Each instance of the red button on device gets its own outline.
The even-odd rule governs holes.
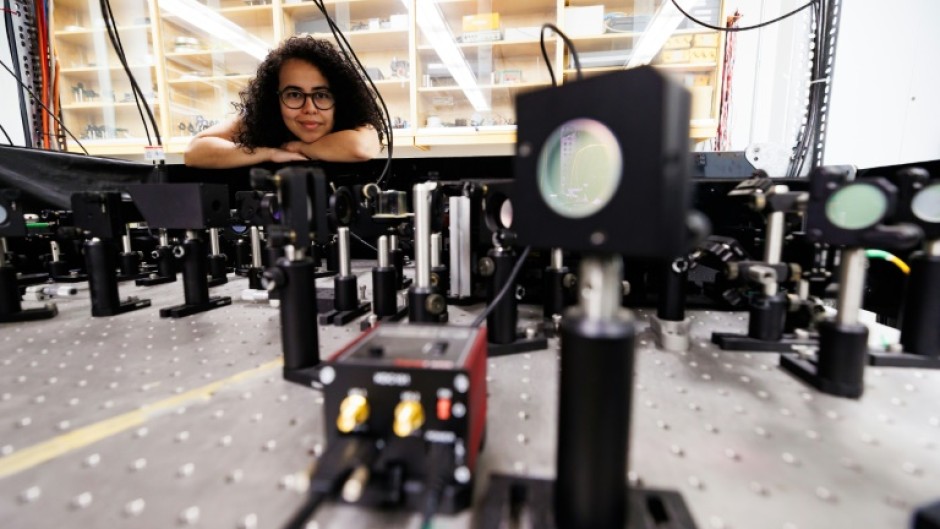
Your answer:
[[[439,420],[445,421],[449,419],[451,415],[451,399],[438,399],[437,404],[437,416]]]

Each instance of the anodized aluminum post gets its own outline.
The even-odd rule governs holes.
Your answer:
[[[281,336],[285,378],[291,379],[289,373],[295,370],[317,366],[320,362],[318,336],[318,327],[315,321],[317,310],[315,279],[315,263],[301,251],[285,251],[286,257],[265,272],[266,283],[269,290],[278,289],[280,298]]]
[[[334,278],[334,308],[338,311],[346,311],[355,310],[359,305],[357,286],[357,277],[351,273],[350,252],[350,241],[349,228],[344,226],[338,228],[337,236],[339,260],[338,266],[339,270],[338,274]]]
[[[430,287],[430,201],[430,191],[434,188],[433,184],[418,183],[414,189],[414,196],[415,242],[414,246],[415,262],[415,286],[420,289],[426,289]]]
[[[557,459],[557,476],[555,484],[555,515],[557,528],[623,528],[627,520],[627,471],[635,332],[633,321],[628,312],[621,308],[622,260],[616,255],[595,255],[582,258],[580,273],[580,305],[566,312],[560,327],[561,357]]]
[[[430,209],[431,191],[437,186],[432,183],[419,183],[414,186],[415,262],[415,275],[414,284],[409,291],[409,321],[414,322],[437,322],[446,309],[446,302],[443,297],[432,289],[430,279]]]
[[[372,269],[373,293],[372,305],[374,314],[379,317],[389,316],[397,312],[397,303],[396,292],[397,288],[395,267],[390,266],[389,245],[389,238],[384,235],[379,237],[377,245],[378,253],[378,259],[377,266]]]
[[[186,305],[203,305],[209,303],[209,296],[207,274],[207,266],[205,252],[205,244],[196,230],[187,230],[186,239],[182,244],[183,252],[183,275],[184,297]]]
[[[390,254],[391,265],[396,269],[396,289],[402,289],[404,286],[404,272],[403,274],[405,256],[403,251],[400,246],[399,238],[396,234],[392,234],[389,236]]]
[[[767,219],[765,249],[764,254],[764,262],[771,265],[780,263],[781,259],[785,225],[785,212],[781,211],[774,211],[769,214]]]

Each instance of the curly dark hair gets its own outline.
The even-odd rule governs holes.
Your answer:
[[[348,130],[368,124],[378,131],[380,142],[383,138],[383,120],[373,94],[362,80],[353,64],[344,58],[330,42],[307,36],[292,36],[270,52],[258,68],[256,76],[240,94],[241,103],[235,105],[242,119],[242,127],[235,135],[234,142],[252,151],[258,147],[278,147],[283,144],[297,139],[286,127],[281,116],[278,92],[280,67],[288,59],[300,59],[317,67],[328,81],[335,100],[334,131]]]

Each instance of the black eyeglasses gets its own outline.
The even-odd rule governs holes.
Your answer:
[[[307,93],[297,89],[289,88],[279,92],[279,96],[282,103],[287,107],[291,109],[301,109],[306,103],[308,96],[316,108],[322,111],[329,110],[336,104],[333,96],[330,92],[323,90]]]

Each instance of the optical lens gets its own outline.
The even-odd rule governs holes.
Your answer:
[[[917,193],[914,197],[911,204],[912,211],[917,218],[925,222],[932,223],[940,223],[940,181],[926,187]]]
[[[603,123],[590,119],[581,118],[565,122],[551,134],[540,152],[538,163],[538,186],[542,197],[551,209],[562,216],[570,218],[582,218],[592,215],[606,206],[619,187],[623,166],[621,148],[615,136]]]
[[[879,188],[873,185],[865,183],[848,184],[830,196],[826,205],[826,215],[830,222],[840,228],[847,230],[857,230],[869,228],[882,220],[887,211],[888,201],[883,191]]]

